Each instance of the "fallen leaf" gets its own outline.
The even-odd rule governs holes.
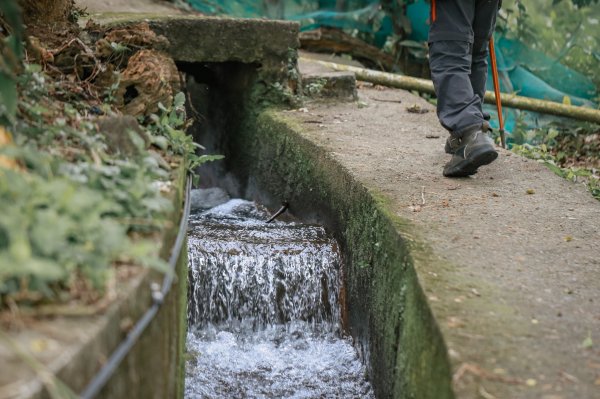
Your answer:
[[[530,195],[535,194],[535,190],[533,189],[527,189],[526,192],[529,196]]]
[[[565,236],[564,239],[566,242],[569,242],[573,240],[573,237],[569,235],[570,236]]]
[[[37,353],[39,353],[45,351],[48,347],[48,341],[44,339],[35,339],[31,341],[30,345],[32,352]]]
[[[13,140],[12,141],[12,136],[4,127],[0,126],[0,147],[7,145],[12,144]],[[18,163],[13,159],[0,155],[0,167],[11,169],[18,169]]]
[[[537,385],[537,381],[534,379],[531,378],[526,380],[526,385],[530,387],[533,387]]]
[[[582,348],[587,349],[593,347],[593,341],[591,335],[588,335],[583,341],[581,345]]]
[[[597,363],[590,361],[587,364],[587,365],[589,368],[600,369],[600,363]]]
[[[465,323],[460,319],[456,317],[449,317],[447,320],[447,326],[450,328],[457,328],[464,327],[465,325]]]
[[[561,371],[560,373],[561,377],[562,377],[568,381],[574,383],[578,383],[579,381],[580,380],[576,377],[564,371]]]

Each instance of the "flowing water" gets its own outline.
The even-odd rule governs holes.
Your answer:
[[[339,288],[340,284],[340,259],[336,243],[320,226],[282,222],[264,223],[269,215],[251,202],[237,199],[199,214],[191,215],[189,233],[190,295],[188,309],[189,332],[187,339],[188,360],[186,366],[185,398],[374,398],[366,377],[365,370],[349,340],[342,337],[340,326]]]

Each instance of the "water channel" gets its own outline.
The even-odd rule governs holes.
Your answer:
[[[364,367],[350,341],[341,330],[340,310],[341,262],[336,242],[320,226],[291,222],[276,221],[266,224],[269,214],[252,202],[236,199],[191,217],[189,231],[189,291],[185,398],[374,398]]]

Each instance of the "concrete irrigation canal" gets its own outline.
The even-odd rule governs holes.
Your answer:
[[[201,188],[217,187],[236,199],[192,215],[188,232],[189,263],[184,246],[179,261],[176,283],[155,320],[103,390],[99,397],[190,398],[600,398],[600,205],[581,187],[559,178],[539,164],[500,149],[499,160],[470,179],[449,180],[442,177],[445,135],[430,104],[409,92],[356,84],[353,75],[321,69],[307,61],[298,64],[298,25],[284,22],[116,13],[91,16],[103,23],[126,24],[143,21],[170,41],[168,51],[185,79],[190,114],[199,120],[188,132],[211,153],[224,154],[226,159],[201,167]],[[82,389],[119,342],[125,321],[134,322],[150,303],[152,275],[143,275],[103,316],[49,321],[44,328],[57,336],[45,359],[53,373],[75,390]],[[47,398],[42,389],[44,374],[30,372],[25,395],[1,397]],[[289,206],[289,218],[263,223],[285,201]],[[100,361],[95,364],[85,363],[91,354]],[[429,113],[408,112],[415,105]],[[184,176],[175,184],[183,191]],[[18,367],[9,377],[18,380]],[[31,331],[31,340],[43,332]]]

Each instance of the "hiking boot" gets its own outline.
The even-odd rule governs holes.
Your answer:
[[[464,177],[475,174],[480,166],[486,165],[492,162],[497,158],[498,154],[494,148],[494,144],[490,137],[480,128],[475,128],[466,132],[462,138],[452,138],[447,141],[447,146],[454,150],[451,160],[444,166],[443,175],[447,177]]]
[[[445,144],[445,148],[444,149],[446,154],[453,154],[460,148],[461,144],[461,138],[455,137],[450,135],[447,139]]]
[[[461,143],[461,138],[453,137],[454,136],[449,136],[445,144],[445,152],[448,154],[454,154],[459,147],[460,149]],[[485,122],[482,123],[481,129],[484,133],[491,130],[489,123]],[[485,113],[484,116],[485,118]]]

